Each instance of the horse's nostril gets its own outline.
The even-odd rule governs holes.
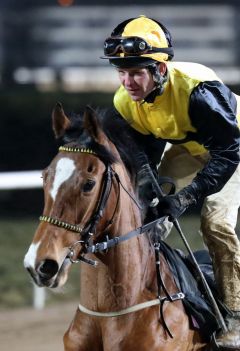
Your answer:
[[[39,266],[37,270],[41,278],[44,279],[48,280],[52,278],[58,271],[58,265],[56,261],[49,259],[45,259],[47,260],[42,261]]]

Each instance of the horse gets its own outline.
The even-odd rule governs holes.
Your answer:
[[[73,319],[63,338],[65,351],[188,351],[207,350],[208,346],[198,329],[194,328],[183,305],[182,296],[177,286],[172,272],[162,253],[159,271],[165,288],[161,290],[159,295],[156,273],[155,248],[149,234],[135,228],[143,228],[144,214],[143,207],[138,195],[134,166],[134,156],[131,152],[130,140],[126,139],[118,145],[118,138],[122,137],[123,132],[119,126],[101,121],[96,111],[87,107],[83,116],[66,116],[62,106],[59,102],[53,110],[52,119],[53,129],[56,139],[63,139],[63,145],[48,167],[43,172],[44,210],[32,241],[24,259],[24,265],[34,281],[38,286],[53,289],[63,286],[66,282],[73,263],[81,261],[80,278],[80,302]],[[166,301],[162,306],[162,312],[159,316],[159,303]],[[135,233],[126,239],[126,233]],[[170,298],[166,297],[165,289]]]

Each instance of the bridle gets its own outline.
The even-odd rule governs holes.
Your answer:
[[[48,216],[43,215],[39,217],[39,220],[67,230],[81,235],[81,240],[76,241],[69,249],[70,250],[69,257],[72,263],[76,263],[80,261],[93,265],[97,265],[97,262],[84,257],[84,253],[100,251],[100,246],[102,249],[102,245],[98,246],[98,251],[96,245],[93,245],[92,240],[93,237],[96,232],[96,228],[100,220],[103,216],[104,211],[106,207],[111,191],[113,183],[113,177],[116,181],[118,186],[118,193],[116,203],[111,219],[107,221],[103,232],[112,224],[115,216],[119,201],[120,195],[120,188],[121,186],[129,196],[137,206],[137,207],[141,209],[141,206],[136,199],[125,187],[121,181],[117,173],[113,169],[109,163],[104,163],[106,168],[105,169],[102,180],[102,184],[98,200],[93,214],[89,220],[84,227],[82,227],[76,224],[72,224],[54,217]],[[88,148],[61,146],[58,151],[77,153],[86,153],[91,154],[101,159],[94,151]],[[75,245],[81,244],[83,248],[83,253],[76,259],[72,259],[75,255],[74,251]]]

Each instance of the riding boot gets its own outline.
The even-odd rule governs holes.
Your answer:
[[[227,332],[221,333],[221,332],[216,336],[215,343],[217,347],[217,349],[221,350],[230,351],[239,351],[240,349],[240,312],[233,312],[232,311],[233,315],[226,318],[226,323],[228,330]]]

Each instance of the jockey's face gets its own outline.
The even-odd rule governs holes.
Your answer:
[[[155,85],[152,75],[147,68],[117,68],[118,72],[121,84],[122,84],[129,94],[134,101],[140,101],[142,100],[154,89]]]
[[[119,68],[117,69],[121,83],[134,101],[140,101],[146,98],[149,94],[155,87],[155,83],[152,76],[151,72],[146,68],[139,68]],[[160,74],[164,74],[166,70],[166,64],[160,64],[159,66]]]

